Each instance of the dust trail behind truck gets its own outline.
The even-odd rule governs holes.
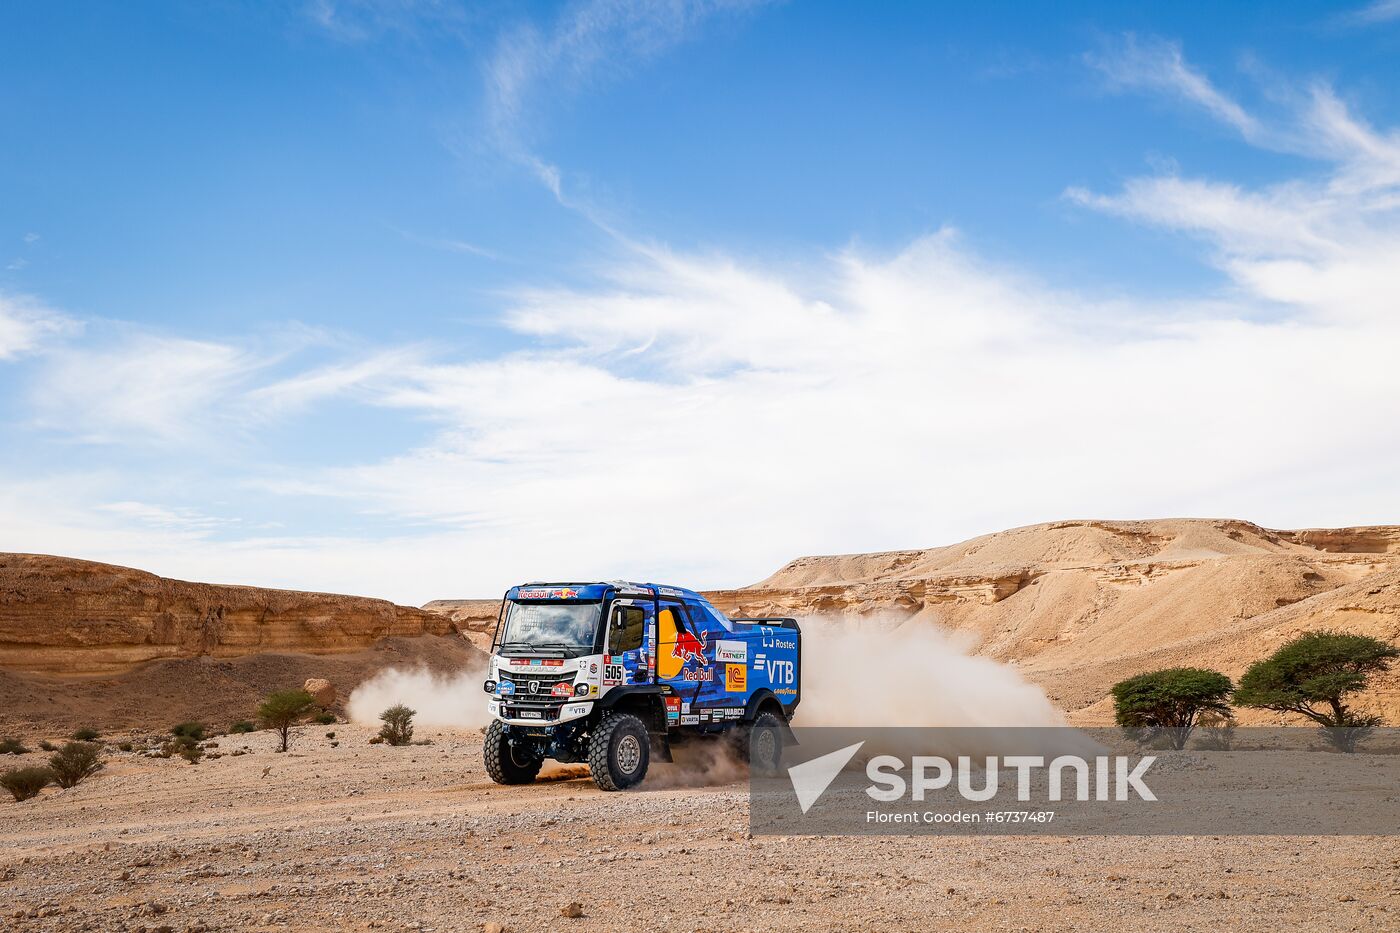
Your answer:
[[[591,583],[531,583],[509,589],[501,604],[485,690],[492,695],[484,755],[488,774],[500,784],[533,782],[545,760],[588,763],[594,781],[605,791],[634,786],[645,777],[652,755],[669,762],[672,744],[709,739],[733,742],[737,752],[759,770],[776,771],[791,734],[788,724],[801,699],[801,630],[791,618],[728,619],[696,592],[676,587],[615,581]]]

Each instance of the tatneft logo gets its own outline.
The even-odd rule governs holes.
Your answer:
[[[1143,756],[1134,767],[1130,756],[1100,756],[1090,759],[1075,755],[1061,755],[1048,760],[1043,756],[1016,755],[979,757],[975,766],[971,756],[958,756],[955,764],[943,756],[913,756],[908,762],[893,755],[876,755],[866,763],[865,772],[870,784],[864,791],[871,799],[886,803],[908,798],[922,803],[928,793],[954,786],[963,799],[974,802],[991,801],[1000,791],[999,776],[1003,770],[1016,773],[1016,801],[1030,801],[1032,782],[1038,771],[1044,771],[1049,801],[1071,799],[1078,801],[1128,801],[1134,793],[1142,801],[1157,801],[1157,797],[1143,780],[1157,756]],[[803,814],[812,808],[865,743],[861,741],[786,769]],[[975,772],[981,770],[981,787],[974,786]]]

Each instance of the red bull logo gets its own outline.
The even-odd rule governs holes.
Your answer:
[[[672,648],[672,657],[679,659],[683,665],[687,660],[694,660],[702,666],[708,666],[710,662],[705,655],[705,642],[686,631],[677,631],[676,640]]]

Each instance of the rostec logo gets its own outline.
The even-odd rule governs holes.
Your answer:
[[[893,755],[872,756],[864,768],[869,784],[863,792],[872,800],[888,803],[907,798],[922,803],[928,793],[954,786],[963,799],[975,802],[991,801],[1000,791],[998,776],[1002,768],[1016,773],[1016,801],[1030,801],[1032,772],[1047,768],[1048,800],[1061,801],[1070,790],[1070,798],[1079,801],[1128,801],[1133,794],[1145,802],[1158,800],[1143,779],[1157,757],[1145,755],[1134,767],[1129,756],[1100,756],[1091,760],[1075,755],[1061,755],[1047,762],[1043,756],[988,756],[980,760],[982,774],[981,787],[973,786],[974,767],[970,756],[958,756],[956,769],[949,759],[939,756],[914,756],[908,763]],[[810,810],[865,743],[861,741],[786,769],[803,814]]]

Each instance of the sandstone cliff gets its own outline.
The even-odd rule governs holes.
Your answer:
[[[447,616],[371,598],[178,581],[123,567],[47,555],[0,554],[0,669],[67,675],[115,673],[151,660],[200,657],[229,658],[262,653],[322,654],[362,650],[392,636],[444,635],[457,630]]]
[[[1015,664],[1078,722],[1106,722],[1112,713],[1103,698],[1114,681],[1153,668],[1182,665],[1215,667],[1234,677],[1290,637],[1308,629],[1337,628],[1400,642],[1400,526],[1278,531],[1234,520],[1070,521],[1024,527],[927,550],[799,558],[752,587],[708,594],[718,607],[734,615],[888,616],[915,624],[935,624],[967,634],[979,653]],[[1366,699],[1390,721],[1400,721],[1400,673],[1392,672]]]

